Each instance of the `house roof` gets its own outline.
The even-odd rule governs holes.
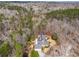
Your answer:
[[[35,49],[41,49],[43,45],[48,45],[48,42],[45,35],[41,34],[38,36],[37,43],[36,45],[35,43]]]

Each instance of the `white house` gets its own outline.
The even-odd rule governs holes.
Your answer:
[[[35,43],[35,51],[38,51],[40,57],[44,57],[45,55],[42,51],[41,49],[43,45],[44,47],[46,45],[47,47],[48,43],[46,36],[42,34],[43,35],[38,35],[38,38],[36,38]]]

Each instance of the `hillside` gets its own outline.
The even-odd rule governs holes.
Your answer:
[[[49,49],[45,54],[45,56],[53,56],[51,57],[56,56],[79,56],[79,30],[78,32],[79,28],[79,3],[77,2],[70,3],[66,2],[65,3],[61,2],[62,3],[54,2],[29,2],[25,3],[21,2],[22,3],[16,2],[17,3],[13,2],[1,2],[0,5],[0,56],[4,57],[5,56],[9,57],[8,56],[12,57],[14,56],[18,57],[29,56],[29,53],[31,53],[31,47],[29,47],[35,43],[33,42],[38,36],[40,32],[44,32],[44,34],[51,36],[51,38],[58,44],[50,46],[49,45]],[[32,54],[33,53],[35,54],[34,50],[32,50]],[[37,51],[36,54],[38,54]],[[50,34],[47,34],[48,33]]]

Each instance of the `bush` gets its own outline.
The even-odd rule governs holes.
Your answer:
[[[0,14],[0,21],[1,23],[4,18],[4,15],[2,14]]]
[[[58,39],[57,33],[53,33],[51,37],[53,40],[57,41]]]
[[[21,57],[22,55],[22,45],[18,43],[16,43],[15,46],[15,53],[16,57]]]
[[[10,54],[11,50],[10,46],[9,46],[8,42],[3,42],[3,43],[0,47],[0,55],[4,57],[8,56]]]
[[[33,50],[31,52],[31,57],[39,57],[39,55],[37,51]]]

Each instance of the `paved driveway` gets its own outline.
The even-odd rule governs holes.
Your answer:
[[[36,51],[38,51],[40,57],[45,57],[45,55],[42,51],[41,49],[37,49]]]

